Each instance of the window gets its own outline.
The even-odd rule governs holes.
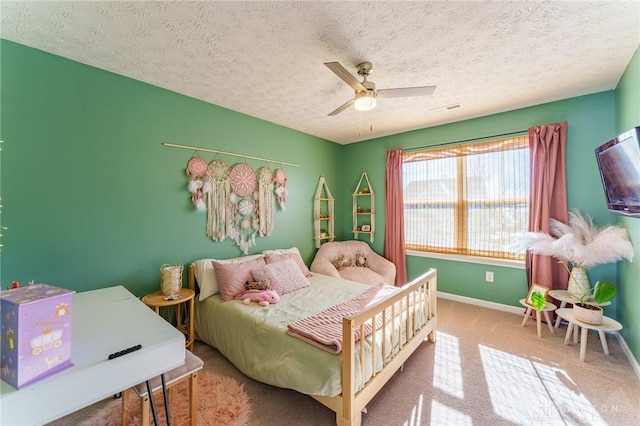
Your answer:
[[[405,221],[405,245],[408,250],[514,260],[524,260],[524,254],[514,254],[512,249],[514,238],[527,230],[529,206],[529,156],[528,137],[524,135],[510,138],[407,152],[403,156],[404,211]]]

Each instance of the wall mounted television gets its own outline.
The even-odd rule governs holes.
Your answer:
[[[595,153],[609,211],[616,214],[640,218],[640,126],[623,133],[595,149]]]

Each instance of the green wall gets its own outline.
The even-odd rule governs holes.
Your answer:
[[[285,166],[289,196],[286,213],[276,210],[274,231],[271,236],[258,238],[252,253],[266,249],[297,246],[308,263],[313,258],[312,197],[321,174],[331,187],[341,181],[340,145],[114,74],[3,40],[0,45],[1,75],[1,139],[2,225],[9,228],[3,232],[0,271],[1,288],[7,288],[13,280],[43,282],[80,291],[121,284],[139,296],[159,287],[159,265],[187,263],[202,257],[229,258],[242,254],[232,241],[214,242],[206,236],[205,214],[195,211],[190,203],[185,166],[193,151],[163,147],[162,142],[197,146],[295,163],[301,167]],[[218,156],[231,165],[244,160],[229,156]],[[209,162],[215,154],[200,153]],[[265,163],[247,160],[255,168]]]
[[[192,151],[162,147],[162,142],[192,145],[297,163],[302,167],[287,167],[289,197],[286,212],[276,212],[274,234],[259,239],[251,254],[269,248],[298,246],[308,264],[313,259],[312,198],[320,175],[324,175],[336,201],[338,240],[351,238],[351,195],[362,172],[367,171],[376,195],[377,233],[373,248],[381,254],[384,240],[384,185],[385,151],[394,148],[413,148],[516,131],[547,123],[568,120],[568,163],[569,207],[592,215],[597,224],[617,221],[629,230],[637,252],[634,262],[600,266],[590,271],[591,280],[606,279],[620,283],[620,295],[606,313],[624,322],[623,335],[638,359],[640,352],[640,315],[633,310],[640,297],[640,220],[612,216],[607,210],[592,149],[619,132],[639,124],[640,55],[637,51],[617,89],[614,90],[343,146],[146,84],[7,41],[0,40],[0,138],[4,141],[0,155],[0,179],[3,209],[0,218],[4,227],[0,257],[0,284],[4,289],[14,280],[44,282],[80,291],[122,284],[138,296],[158,288],[160,264],[188,263],[202,257],[226,258],[241,255],[232,241],[212,242],[205,234],[205,215],[192,209],[184,169]],[[514,306],[526,292],[525,270],[410,256],[407,261],[410,278],[429,267],[438,267],[440,291]],[[494,271],[494,284],[484,282],[484,271]],[[240,159],[218,156],[232,165]],[[201,153],[209,161],[214,154]],[[254,167],[263,165],[249,160]]]
[[[614,91],[607,91],[588,96],[579,97],[465,121],[405,133],[350,145],[345,147],[347,164],[362,165],[345,170],[345,181],[355,183],[362,168],[367,171],[373,187],[379,195],[376,200],[377,211],[376,225],[378,229],[384,229],[384,175],[385,151],[394,148],[407,149],[525,130],[532,126],[563,121],[568,121],[567,163],[568,197],[569,207],[591,215],[597,223],[615,221],[607,210],[593,149],[611,138],[615,131]],[[518,300],[526,295],[527,287],[524,269],[519,269],[420,257],[408,256],[408,275],[413,278],[428,267],[437,267],[439,291],[520,307]],[[616,280],[616,265],[603,265],[588,271],[592,281],[603,279]],[[382,252],[383,236],[381,231],[374,244],[376,251]],[[485,271],[494,271],[494,283],[485,282]],[[614,304],[606,310],[609,315],[615,316],[616,310]],[[344,223],[343,233],[347,233],[350,224]],[[349,212],[346,207],[340,213],[346,216]]]
[[[638,308],[640,300],[640,218],[630,218],[617,216],[618,223],[629,231],[631,241],[634,246],[634,263],[623,261],[618,263],[618,295],[616,299],[618,302],[617,317],[624,327],[621,333],[636,359],[640,361],[640,312]],[[640,45],[628,66],[616,89],[616,134],[640,125]]]
[[[617,282],[619,290],[618,296],[605,311],[607,315],[618,319],[624,326],[622,333],[636,359],[640,360],[640,313],[637,308],[640,295],[640,219],[615,216],[608,212],[593,150],[620,132],[640,124],[640,48],[636,52],[615,91],[608,91],[460,122],[395,135],[346,146],[345,160],[354,166],[345,170],[345,182],[352,182],[352,190],[361,171],[367,171],[373,187],[378,195],[376,202],[376,227],[380,230],[373,245],[377,252],[383,252],[384,206],[384,181],[385,150],[397,148],[407,149],[518,131],[537,125],[567,120],[568,124],[567,163],[568,197],[569,208],[575,208],[592,216],[596,224],[617,223],[628,229],[635,251],[634,262],[622,261],[615,264],[603,265],[590,269],[589,275],[592,282],[602,279]],[[407,262],[409,276],[413,278],[428,267],[438,268],[438,283],[440,291],[487,301],[519,306],[518,301],[527,291],[524,269],[518,269],[419,257],[409,255]],[[486,283],[484,277],[487,270],[494,271],[494,283]],[[351,224],[343,221],[343,235],[350,232]],[[350,203],[342,209],[340,215],[350,215]]]

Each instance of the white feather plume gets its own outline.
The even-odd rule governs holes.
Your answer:
[[[626,258],[630,263],[633,259],[633,248],[627,232],[624,228],[614,225],[609,225],[599,228],[594,225],[591,217],[583,217],[578,211],[571,211],[569,215],[569,223],[565,224],[555,219],[550,220],[551,235],[541,232],[527,232],[520,235],[516,240],[514,248],[515,252],[520,252],[528,250],[535,254],[551,256],[563,261],[569,262],[576,266],[587,268],[600,264],[616,262]]]

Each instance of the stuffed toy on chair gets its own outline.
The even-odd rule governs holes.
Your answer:
[[[366,261],[366,257],[364,253],[357,253],[355,259],[355,265],[353,266],[360,267],[368,267],[368,265]]]
[[[246,290],[235,297],[235,299],[242,300],[242,304],[248,304],[253,301],[257,302],[260,306],[267,307],[271,304],[275,304],[280,300],[278,293],[273,290]]]
[[[340,254],[338,258],[332,261],[333,266],[334,266],[337,271],[341,271],[346,267],[351,266],[350,263],[351,263],[349,259],[343,254]]]

